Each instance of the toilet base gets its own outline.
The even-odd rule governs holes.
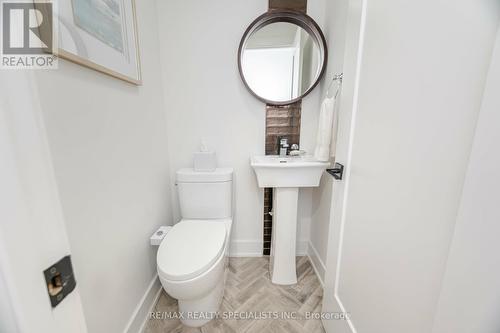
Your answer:
[[[184,325],[191,327],[200,327],[207,323],[212,319],[216,318],[222,301],[224,289],[224,277],[209,294],[200,299],[188,300],[178,300],[179,312],[182,314],[181,321]]]

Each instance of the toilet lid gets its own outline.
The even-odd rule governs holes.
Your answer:
[[[224,223],[214,221],[200,220],[183,220],[177,224],[167,233],[158,250],[157,259],[158,272],[163,278],[174,281],[187,280],[195,277],[201,274],[213,265],[220,257],[224,250],[226,239],[226,227]]]

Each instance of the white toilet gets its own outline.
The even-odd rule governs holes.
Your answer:
[[[159,247],[157,257],[157,269],[162,286],[169,295],[178,300],[179,310],[183,316],[181,320],[186,326],[199,327],[211,320],[219,309],[223,295],[232,222],[232,184],[233,170],[229,168],[218,168],[213,172],[196,172],[192,169],[182,169],[177,172],[177,185],[182,219],[167,234]]]

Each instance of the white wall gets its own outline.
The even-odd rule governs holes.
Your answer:
[[[455,1],[451,7],[448,1],[367,1],[367,6],[358,91],[354,91],[355,101],[350,146],[347,163],[349,179],[344,198],[344,216],[334,223],[346,222],[340,230],[340,260],[337,273],[337,300],[350,314],[353,326],[359,332],[396,332],[419,333],[431,331],[450,243],[452,237],[476,122],[480,107],[498,22],[498,4],[497,0]],[[347,77],[345,81],[353,82],[355,77]]]
[[[235,168],[236,205],[232,250],[233,255],[258,255],[262,253],[263,209],[263,191],[258,189],[254,173],[249,164],[250,155],[264,154],[265,142],[265,105],[256,99],[246,90],[239,76],[237,64],[237,53],[240,40],[247,26],[258,16],[267,11],[269,1],[226,0],[216,1],[171,0],[158,2],[158,14],[160,25],[161,55],[163,68],[164,92],[168,122],[171,179],[170,184],[174,185],[176,169],[192,165],[192,152],[198,149],[201,138],[205,138],[211,148],[217,151],[219,165]],[[301,147],[311,152],[314,147],[318,113],[318,94],[317,90],[303,101],[301,137]],[[311,191],[301,191],[299,210],[299,242],[304,243],[308,241],[311,206]],[[310,1],[309,10],[310,15],[321,22],[324,9],[324,0]],[[175,220],[180,219],[175,187],[171,186]]]
[[[314,264],[321,279],[323,280],[327,253],[328,234],[331,217],[332,194],[335,189],[335,183],[333,178],[325,172],[321,181],[320,187],[313,190],[312,206],[312,220],[310,226],[310,240],[308,252]],[[323,98],[329,86],[334,75],[343,72],[346,25],[348,1],[335,0],[325,2],[324,33],[328,43],[329,49],[329,55],[327,72],[325,77],[320,86],[321,98]]]
[[[71,251],[89,332],[122,332],[127,323],[156,273],[156,252],[149,244],[149,237],[160,224],[171,224],[169,167],[168,162],[167,129],[162,96],[156,10],[155,0],[137,1],[138,25],[144,85],[138,87],[71,63],[61,60],[59,69],[54,71],[38,71],[36,75],[43,113],[70,241]]]
[[[494,333],[500,330],[500,270],[498,263],[500,226],[500,209],[497,202],[500,197],[500,157],[498,147],[500,140],[500,99],[498,92],[500,85],[500,32],[497,37],[495,50],[476,131],[461,203],[445,276],[433,332],[438,333],[444,332],[465,333],[473,332],[482,333]]]

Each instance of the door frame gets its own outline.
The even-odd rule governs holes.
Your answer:
[[[0,292],[2,296],[1,309],[6,311],[0,323],[0,331],[17,332],[68,332],[83,333],[87,332],[82,304],[78,287],[55,308],[51,308],[43,271],[65,256],[71,253],[52,163],[48,141],[42,118],[34,72],[19,70],[5,70],[0,77],[0,185],[0,253]]]

